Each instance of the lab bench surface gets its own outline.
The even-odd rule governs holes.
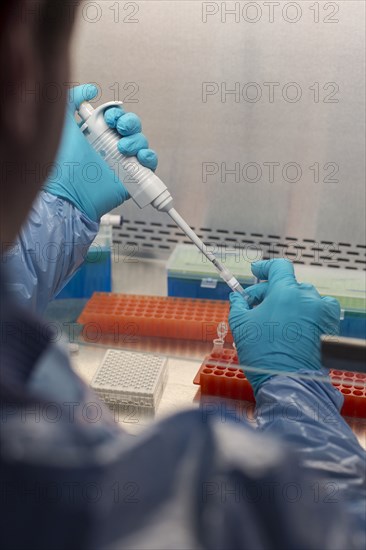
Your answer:
[[[198,388],[192,382],[201,362],[176,358],[168,358],[168,377],[161,400],[155,414],[155,419],[159,419],[186,409],[190,407],[198,407],[198,403],[193,402]],[[105,355],[106,349],[101,347],[81,345],[77,354],[73,354],[71,360],[73,366],[75,370],[86,383],[90,384],[96,371]],[[154,419],[133,406],[126,406],[117,411],[112,412],[116,421],[122,424],[124,429],[131,433],[137,434]]]
[[[199,406],[199,396],[193,380],[202,363],[203,358],[210,352],[212,345],[208,343],[181,341],[177,340],[173,341],[161,338],[116,339],[113,335],[103,336],[94,344],[84,342],[80,326],[76,325],[76,320],[88,300],[77,299],[73,300],[56,300],[51,303],[46,314],[47,319],[58,324],[69,337],[72,329],[72,339],[80,344],[78,352],[71,355],[71,361],[74,369],[86,383],[90,384],[97,369],[101,362],[108,348],[164,354],[168,359],[168,379],[159,405],[155,413],[155,419],[159,419],[185,409]],[[113,291],[131,294],[144,294],[160,296],[167,296],[166,265],[164,261],[132,258],[119,258],[113,265]],[[137,409],[129,408],[114,413],[115,420],[121,424],[125,430],[133,434],[138,434],[154,419],[144,414]],[[366,421],[350,419],[350,424],[362,446],[366,448]],[[245,417],[250,420],[253,408],[251,404],[235,402],[239,418]],[[229,407],[234,405],[230,402]]]

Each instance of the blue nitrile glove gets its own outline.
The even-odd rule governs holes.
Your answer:
[[[245,289],[249,295],[248,303],[238,292],[230,295],[231,306],[229,320],[241,365],[275,372],[290,373],[300,370],[315,371],[321,369],[320,334],[339,334],[340,306],[336,299],[329,297],[321,297],[314,286],[307,284],[299,284],[296,280],[292,263],[283,259],[267,260],[252,263],[252,272],[258,279],[266,281]],[[245,371],[247,377],[256,393],[263,382],[274,375],[267,373]]]
[[[97,96],[99,90],[93,85],[82,85],[70,90],[63,136],[55,166],[44,188],[48,192],[69,201],[92,220],[98,222],[102,216],[128,199],[129,195],[115,174],[88,142],[82,133],[75,119],[75,112],[80,106],[83,101],[89,101]],[[141,164],[153,170],[157,167],[157,154],[149,148],[147,138],[141,133],[141,122],[138,116],[132,113],[125,113],[121,107],[112,107],[105,112],[105,119],[110,128],[116,128],[123,138],[119,142],[118,147],[121,153],[127,156],[136,156]]]

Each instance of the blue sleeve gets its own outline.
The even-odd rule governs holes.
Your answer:
[[[42,191],[37,198],[27,219],[14,245],[3,258],[9,281],[7,291],[12,293],[18,302],[29,310],[40,313],[45,310],[50,300],[61,291],[84,261],[88,250],[98,231],[99,227],[97,223],[92,221],[67,201],[46,192]]]
[[[365,474],[366,454],[349,426],[339,413],[344,400],[339,391],[326,381],[295,378],[280,375],[273,377],[262,385],[256,396],[257,408],[257,423],[260,430],[279,436],[286,442],[294,446],[302,468],[308,471],[312,479],[323,479],[321,486],[314,484],[314,500],[326,502],[342,502],[354,525],[354,533],[364,533],[365,523],[365,499],[366,495]]]

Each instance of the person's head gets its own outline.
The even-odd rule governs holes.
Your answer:
[[[69,79],[69,45],[76,9],[80,0],[0,0],[0,179],[0,231],[2,250],[13,240],[25,219],[38,191],[46,178],[56,154],[63,126],[65,103]]]

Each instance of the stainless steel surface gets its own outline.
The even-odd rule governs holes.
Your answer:
[[[214,253],[224,261],[226,254],[235,255],[238,262],[243,259],[248,261],[254,261],[262,257],[266,259],[282,257],[299,264],[304,264],[335,268],[366,270],[366,245],[343,242],[319,241],[307,238],[301,239],[290,235],[286,236],[254,232],[232,231],[222,228],[192,227]],[[113,233],[114,246],[116,253],[126,254],[130,258],[146,257],[151,258],[168,258],[178,243],[190,243],[184,234],[171,224],[165,224],[163,220],[152,223],[140,220],[125,220],[122,228],[115,227]]]
[[[119,98],[124,100],[126,109],[136,111],[144,121],[144,130],[160,157],[158,173],[171,190],[177,208],[192,226],[226,230],[232,235],[235,231],[293,238],[297,240],[312,239],[316,242],[346,243],[356,250],[356,245],[365,245],[365,129],[364,116],[365,94],[364,64],[365,58],[365,2],[356,0],[278,2],[271,16],[268,2],[206,2],[185,0],[119,2],[105,1],[86,4],[80,16],[72,54],[75,82],[95,81],[102,86],[100,103]],[[120,211],[131,221],[170,223],[150,207],[142,210],[129,202]],[[303,175],[298,182],[286,181],[282,173],[287,163],[297,163]],[[149,241],[151,255],[162,252],[159,241]],[[274,181],[270,182],[268,163],[276,163]],[[224,10],[239,6],[240,13],[225,16]],[[233,174],[225,174],[236,165],[240,172],[237,183]],[[217,92],[203,97],[208,84]],[[206,15],[208,3],[215,8],[216,14]],[[245,181],[242,169],[252,163]],[[249,100],[259,91],[262,97],[256,102]],[[296,179],[290,166],[287,179]],[[258,165],[263,175],[255,182]],[[208,166],[215,174],[206,176]],[[224,94],[236,88],[239,93]],[[273,84],[273,99],[268,82]],[[319,179],[315,174],[319,166]],[[298,94],[298,101],[291,101]]]

